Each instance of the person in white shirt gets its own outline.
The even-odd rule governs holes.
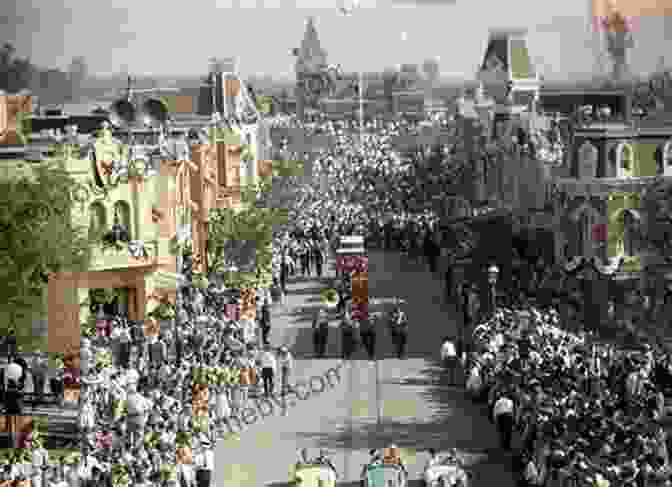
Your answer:
[[[264,350],[260,355],[260,359],[262,371],[262,377],[264,388],[264,393],[266,397],[270,397],[274,390],[274,377],[277,366],[276,359],[272,351],[270,346],[266,346]]]
[[[278,359],[278,363],[280,367],[281,373],[281,394],[286,394],[289,390],[290,386],[289,381],[291,371],[293,367],[293,358],[291,353],[285,345],[280,347]]]
[[[197,487],[210,487],[211,483],[212,472],[214,468],[214,455],[212,442],[208,436],[203,433],[199,439],[200,447],[200,451],[195,455],[196,477],[196,483]]]
[[[243,337],[243,341],[247,344],[253,343],[256,339],[256,325],[254,321],[249,319],[242,319],[240,322]]]
[[[453,386],[457,385],[457,381],[456,376],[459,363],[459,356],[458,358],[456,347],[450,336],[446,336],[443,341],[443,344],[441,348],[441,358],[449,374],[449,385]]]
[[[512,396],[511,391],[505,390],[503,393],[495,403],[493,409],[493,416],[500,436],[502,447],[507,450],[511,450],[511,443],[514,424],[514,403],[510,396]]]

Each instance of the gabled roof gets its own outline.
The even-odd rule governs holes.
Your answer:
[[[483,60],[481,67],[481,71],[500,71],[504,73],[508,73],[512,79],[530,79],[536,77],[536,70],[532,64],[528,50],[526,32],[522,30],[491,30],[487,48]]]

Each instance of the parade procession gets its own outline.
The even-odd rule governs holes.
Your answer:
[[[242,43],[252,22],[240,8],[225,8],[235,25],[210,24],[223,10],[215,7],[196,30],[220,36],[216,44],[240,55],[206,59],[189,36],[180,36],[180,51],[191,51],[192,68],[163,65],[153,48],[179,14],[168,5],[156,37],[157,21],[135,13],[128,21],[138,33],[136,47],[100,57],[113,33],[89,36],[67,70],[42,68],[30,60],[50,58],[35,36],[33,52],[16,51],[11,36],[0,50],[0,325],[0,487],[672,487],[672,132],[667,105],[672,103],[672,72],[665,65],[661,28],[646,23],[657,9],[626,1],[590,0],[580,48],[574,23],[551,41],[572,54],[554,60],[544,18],[522,0],[516,28],[493,28],[513,18],[480,0],[478,15],[464,11],[463,30],[433,24],[457,6],[415,2],[414,9],[371,7],[349,0],[319,14],[320,29],[340,63],[330,63],[318,35],[318,19],[305,9],[252,9],[296,29],[274,29],[274,43]],[[411,52],[426,48],[423,32],[444,36],[445,58],[459,70],[473,69],[473,53],[463,46],[479,43],[477,72],[459,76],[441,70],[439,56],[410,64]],[[359,34],[369,9],[387,20],[374,26],[378,43]],[[259,56],[270,71],[290,62],[290,79],[253,73]],[[544,16],[582,19],[568,3],[549,11]],[[5,23],[41,27],[26,11],[25,19],[3,17]],[[63,11],[45,4],[39,16],[62,19]],[[347,26],[354,49],[334,37]],[[99,5],[98,17],[117,19],[110,6]],[[76,8],[68,13],[81,25],[91,20]],[[591,75],[567,80],[570,65]],[[589,56],[592,68],[578,65]]]

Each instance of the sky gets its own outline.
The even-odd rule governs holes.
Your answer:
[[[343,17],[337,9],[352,0],[192,0],[188,1],[116,0],[109,2],[74,0],[63,2],[48,0],[1,0],[0,5],[0,42],[13,41],[19,55],[28,56],[39,66],[66,68],[74,56],[85,56],[91,72],[102,74],[118,73],[126,67],[134,74],[175,75],[194,76],[206,74],[209,57],[237,56],[242,75],[265,74],[290,77],[294,62],[289,49],[300,46],[307,16],[315,16],[318,35],[331,63],[340,63],[345,71],[377,71],[401,63],[420,63],[427,57],[438,57],[442,74],[471,79],[483,56],[490,28],[527,28],[529,50],[547,79],[570,79],[589,76],[594,66],[594,42],[589,30],[590,0],[362,0],[353,16]],[[656,68],[661,55],[672,47],[672,31],[661,16],[651,15],[639,20],[631,60],[632,72],[648,72]]]

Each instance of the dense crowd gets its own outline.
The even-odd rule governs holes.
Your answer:
[[[213,448],[218,435],[223,432],[226,419],[242,410],[252,396],[263,394],[270,395],[289,385],[292,366],[292,355],[285,346],[271,347],[268,338],[271,325],[271,296],[265,289],[254,292],[223,293],[213,285],[201,288],[191,287],[185,290],[184,308],[175,316],[165,315],[160,321],[133,322],[122,316],[97,315],[95,336],[82,338],[79,368],[67,358],[59,366],[63,389],[52,384],[51,392],[61,396],[59,402],[79,403],[78,428],[83,446],[81,452],[63,456],[60,465],[50,460],[42,442],[38,443],[38,430],[27,438],[17,437],[18,446],[24,448],[32,444],[34,465],[19,469],[8,469],[7,476],[32,479],[34,485],[75,485],[78,479],[85,485],[104,485],[109,482],[116,486],[133,485],[145,486],[166,485],[209,486],[213,464]],[[79,397],[63,397],[71,384],[81,385]],[[255,318],[245,314],[250,303],[257,308]]]
[[[569,332],[562,328],[558,313],[553,309],[544,312],[531,308],[523,310],[499,309],[494,317],[475,328],[473,339],[476,347],[469,369],[467,387],[475,397],[487,398],[493,420],[497,425],[505,449],[512,449],[514,432],[519,434],[522,481],[524,485],[552,487],[579,486],[669,486],[672,473],[668,451],[668,439],[662,423],[664,415],[664,392],[669,388],[672,370],[669,356],[658,352],[648,345],[638,350],[623,350],[601,342],[592,334]]]

